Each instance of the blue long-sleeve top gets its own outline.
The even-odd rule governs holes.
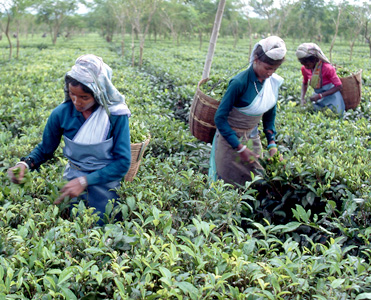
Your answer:
[[[254,81],[259,92],[262,89],[264,81],[260,83],[251,65],[248,69],[238,74],[230,80],[228,87],[221,101],[214,118],[215,123],[220,133],[235,150],[240,143],[236,133],[231,127],[228,122],[228,116],[233,107],[246,107],[252,103],[257,94],[254,83]],[[275,130],[276,104],[275,106],[263,114],[262,121],[263,119],[263,132],[265,133],[268,143],[275,140],[276,128]]]
[[[49,159],[53,157],[53,154],[59,145],[63,135],[72,140],[82,125],[85,121],[83,114],[75,109],[72,101],[68,101],[61,104],[54,109],[49,117],[44,130],[42,140],[29,155],[33,160],[34,166],[36,168]],[[112,151],[113,161],[102,169],[94,171],[86,176],[89,185],[101,184],[122,179],[129,169],[131,158],[130,141],[129,120],[127,115],[110,115],[110,128],[108,134],[107,139],[113,137],[113,146]]]

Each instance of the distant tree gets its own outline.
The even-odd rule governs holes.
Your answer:
[[[337,7],[336,6],[335,12],[337,9],[337,15],[336,19],[334,18],[335,31],[332,39],[330,47],[329,52],[330,61],[332,61],[332,50],[334,46],[338,33],[339,26],[340,22],[340,18],[342,11],[342,5],[341,5]]]
[[[191,18],[192,20],[191,9],[189,5],[186,5],[182,10],[180,15],[178,16],[180,17],[178,22],[176,23],[178,28],[178,32],[180,33],[178,36],[178,38],[182,36],[186,37],[189,39],[190,39],[193,33],[193,28]]]
[[[228,33],[233,36],[234,40],[233,47],[235,48],[240,37],[241,36],[240,25],[243,21],[243,15],[244,13],[243,8],[245,8],[245,4],[243,4],[240,0],[237,0],[233,1],[227,1],[224,10],[223,22],[227,25],[225,26],[228,30]]]
[[[152,38],[151,35],[153,35],[153,38],[155,42],[157,42],[157,40],[158,36],[163,35],[164,38],[166,38],[168,32],[166,27],[164,26],[163,25],[162,17],[159,12],[159,10],[158,8],[152,18],[152,19],[149,30],[149,38]]]
[[[88,26],[87,26],[85,17],[80,15],[74,15],[72,16],[67,16],[64,21],[63,32],[63,37],[66,38],[70,38],[76,34],[76,33],[80,33],[85,31]]]
[[[361,6],[355,6],[347,4],[344,9],[344,14],[343,21],[339,30],[345,38],[349,41],[350,51],[349,60],[352,61],[353,50],[355,43],[360,36],[361,31],[363,27],[364,20],[362,17],[363,14]]]
[[[276,10],[277,20],[278,18],[277,25],[275,30],[275,34],[279,36],[283,35],[282,34],[282,31],[284,26],[287,21],[287,19],[291,12],[294,8],[294,0],[279,0],[279,4],[280,8]]]
[[[155,13],[157,6],[161,0],[126,0],[128,4],[129,17],[132,27],[132,36],[136,33],[138,34],[140,42],[139,45],[140,49],[139,62],[140,67],[143,61],[143,54],[145,41],[154,12]]]
[[[73,14],[77,10],[79,1],[77,0],[38,0],[38,4],[36,6],[38,11],[38,15],[39,21],[44,22],[49,26],[49,28],[53,44],[56,44],[57,38],[60,33],[61,26],[66,16]]]
[[[10,2],[8,1],[4,1],[1,5],[4,10],[3,16],[4,14],[6,17],[5,25],[4,25],[1,23],[0,22],[1,28],[7,38],[9,46],[9,61],[12,57],[12,50],[13,48],[9,32],[10,28],[10,25],[12,17],[10,7],[11,9]]]
[[[323,0],[305,0],[300,3],[302,4],[301,9],[301,20],[305,36],[304,37],[309,41],[316,41],[317,43],[321,41],[323,33],[322,28],[323,20],[326,20],[325,4]],[[328,39],[329,34],[326,34],[326,39]],[[326,28],[329,29],[329,27]]]
[[[128,10],[129,8],[126,1],[120,0],[114,0],[108,2],[111,7],[111,10],[116,19],[117,23],[119,27],[121,38],[121,55],[124,56],[125,48],[125,42],[126,26],[128,22],[128,17],[129,13]]]
[[[162,22],[168,30],[169,30],[174,42],[177,42],[178,45],[179,43],[178,35],[179,36],[182,29],[184,15],[184,11],[188,9],[188,7],[184,5],[183,1],[175,0],[171,0],[169,1],[165,1],[158,11],[161,16]]]
[[[250,0],[249,5],[253,8],[254,12],[262,18],[267,19],[269,26],[269,31],[272,36],[274,33],[274,15],[275,11],[274,6],[274,0]]]
[[[304,37],[305,25],[303,22],[301,14],[302,14],[301,8],[302,6],[300,2],[294,2],[290,10],[288,15],[286,16],[285,21],[281,29],[282,34],[293,37],[294,43],[296,39],[301,39]]]
[[[190,12],[191,20],[193,31],[197,33],[199,40],[199,49],[203,48],[202,47],[203,41],[203,34],[210,34],[213,27],[213,23],[217,9],[217,5],[209,0],[189,0],[188,2],[190,6]]]
[[[115,18],[115,9],[113,0],[94,0],[93,5],[91,8],[91,13],[88,14],[89,22],[91,22],[93,27],[97,27],[101,35],[105,38],[108,43],[113,41],[114,34],[117,28],[117,18]]]
[[[13,17],[15,21],[16,27],[15,35],[16,39],[16,58],[18,59],[19,55],[20,43],[20,30],[21,22],[23,22],[26,11],[29,8],[33,5],[35,1],[33,0],[12,0],[12,5],[11,9]]]
[[[248,10],[246,13],[246,17],[248,22],[248,28],[249,44],[249,58],[251,55],[253,44],[253,28],[251,23],[251,19],[249,15],[249,14]]]
[[[21,25],[20,31],[21,31],[24,36],[25,34],[26,39],[28,38],[29,34],[34,35],[37,28],[36,20],[36,16],[33,14],[29,13],[25,13],[22,15],[20,27]]]
[[[362,20],[363,26],[363,35],[365,39],[368,44],[370,51],[370,59],[371,57],[371,4],[368,2],[363,2],[363,10],[362,8],[363,16],[362,15],[363,22]]]

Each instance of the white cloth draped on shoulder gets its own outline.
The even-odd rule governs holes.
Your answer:
[[[96,144],[106,140],[110,125],[109,118],[103,106],[99,106],[89,117],[80,128],[79,130],[73,139],[74,142],[82,144]]]
[[[285,79],[274,73],[270,77],[266,79],[264,83],[262,88],[251,104],[245,107],[238,108],[239,111],[246,115],[251,116],[258,116],[263,114],[275,106],[277,102],[278,98],[278,94],[279,88]]]

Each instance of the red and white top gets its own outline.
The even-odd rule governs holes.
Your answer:
[[[330,64],[325,62],[323,62],[322,67],[322,86],[324,86],[330,83],[334,84],[334,86],[338,86],[342,85],[342,83],[340,79],[336,73],[336,69]],[[308,83],[312,76],[312,70],[307,69],[303,66],[302,65],[301,70],[303,77],[303,83],[306,84]]]

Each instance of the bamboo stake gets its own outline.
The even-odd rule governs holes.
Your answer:
[[[220,0],[215,18],[212,34],[210,40],[208,52],[205,63],[203,72],[202,79],[205,79],[209,77],[210,70],[217,40],[218,35],[220,28],[226,0]]]

